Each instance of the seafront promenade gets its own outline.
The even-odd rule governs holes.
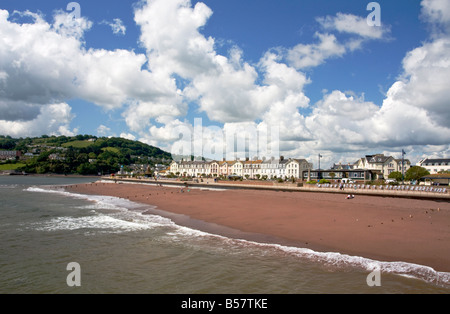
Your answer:
[[[444,200],[450,201],[449,187],[442,187],[403,185],[396,186],[388,185],[384,186],[364,184],[344,184],[341,189],[340,184],[305,184],[299,187],[297,183],[281,183],[269,181],[219,181],[215,182],[214,179],[209,179],[185,181],[178,180],[160,179],[156,181],[152,179],[122,178],[108,177],[100,178],[106,181],[148,184],[155,185],[168,185],[184,187],[186,186],[199,188],[236,189],[270,190],[290,192],[307,192],[330,193],[348,195],[365,195],[406,198]]]

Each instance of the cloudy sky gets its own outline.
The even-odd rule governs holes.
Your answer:
[[[219,158],[223,151],[239,150],[239,144],[224,146],[226,136],[233,134],[235,139],[244,138],[247,155],[262,154],[259,148],[255,153],[250,147],[269,132],[268,141],[274,142],[283,156],[307,159],[317,165],[317,154],[322,154],[322,166],[337,162],[352,162],[366,154],[383,153],[400,157],[403,148],[413,163],[424,157],[448,157],[450,153],[450,0],[379,0],[379,9],[368,10],[369,1],[353,0],[226,0],[147,0],[137,1],[99,0],[93,1],[81,0],[69,5],[70,1],[1,0],[0,5],[0,134],[21,137],[29,136],[90,134],[100,136],[119,136],[142,141],[169,151],[189,146],[197,153],[196,144],[183,146],[193,138],[200,141],[204,155]],[[378,18],[382,25],[375,25]]]

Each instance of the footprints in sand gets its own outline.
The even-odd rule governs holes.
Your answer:
[[[180,191],[160,191],[158,192],[152,191],[152,193],[144,194],[127,195],[122,197],[128,199],[139,198],[144,198],[144,196],[146,200],[160,196],[158,197],[165,196],[170,197],[171,195],[176,194],[184,193],[185,192],[183,189]],[[187,190],[187,192],[190,192],[190,190]]]
[[[361,223],[368,228],[374,228],[377,226],[386,226],[384,227],[395,225],[402,226],[400,224],[415,221],[422,221],[426,223],[433,224],[433,218],[435,219],[439,216],[435,216],[442,211],[439,207],[437,208],[431,208],[425,209],[421,211],[416,211],[412,214],[409,214],[395,218],[396,217],[377,222],[373,221],[376,219],[374,219],[367,224],[363,224],[369,222],[369,221],[357,218],[353,218],[356,223]],[[333,221],[335,224],[338,220],[334,217]]]

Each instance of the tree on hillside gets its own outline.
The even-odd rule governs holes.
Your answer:
[[[413,166],[406,172],[405,177],[406,180],[418,180],[424,176],[431,174],[424,168],[419,166]]]

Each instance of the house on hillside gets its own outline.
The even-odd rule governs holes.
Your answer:
[[[14,158],[18,157],[21,157],[21,151],[0,151],[0,160],[16,159]]]

